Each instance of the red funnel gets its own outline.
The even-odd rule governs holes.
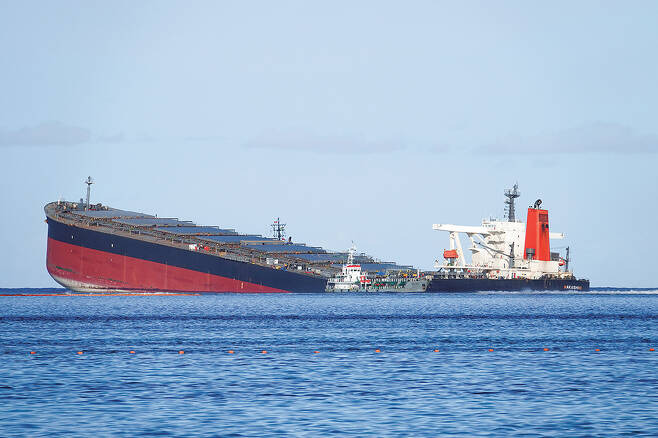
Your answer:
[[[524,257],[526,259],[550,261],[550,246],[549,233],[548,210],[538,209],[530,207],[528,209],[525,240]]]

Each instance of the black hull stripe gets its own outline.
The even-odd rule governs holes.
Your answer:
[[[538,279],[534,280],[516,279],[433,279],[428,287],[428,291],[435,292],[461,292],[484,291],[514,291],[533,290],[537,291],[548,290],[562,290],[585,291],[589,290],[589,280],[567,279]]]

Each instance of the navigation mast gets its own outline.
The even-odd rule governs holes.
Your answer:
[[[85,184],[87,184],[86,204],[85,209],[87,211],[89,210],[90,206],[90,188],[93,183],[93,180],[91,176],[87,176],[89,177],[85,180]]]
[[[505,209],[507,214],[507,218],[509,222],[515,222],[515,199],[520,197],[521,193],[518,190],[518,183],[515,183],[512,189],[506,189],[504,192],[505,197],[507,198],[505,201],[506,207]]]
[[[277,217],[277,218],[273,223],[271,226],[273,234],[273,236],[279,240],[284,240],[285,234],[285,228],[286,224],[282,224],[279,217]]]

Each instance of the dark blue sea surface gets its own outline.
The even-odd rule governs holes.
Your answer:
[[[194,436],[320,436],[324,435],[423,436],[456,435],[479,436],[591,436],[658,435],[658,353],[649,350],[658,347],[658,293],[608,290],[587,294],[499,293],[466,294],[276,295],[269,294],[173,296],[0,296],[0,407],[0,436],[128,436],[151,435]]]

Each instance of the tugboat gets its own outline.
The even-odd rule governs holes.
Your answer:
[[[354,256],[356,249],[353,245],[348,252],[347,263],[343,265],[341,272],[328,280],[325,290],[327,292],[425,292],[429,284],[429,280],[420,276],[419,272],[414,273],[412,270],[387,270],[385,275],[375,275],[362,271],[361,265],[354,262]]]

